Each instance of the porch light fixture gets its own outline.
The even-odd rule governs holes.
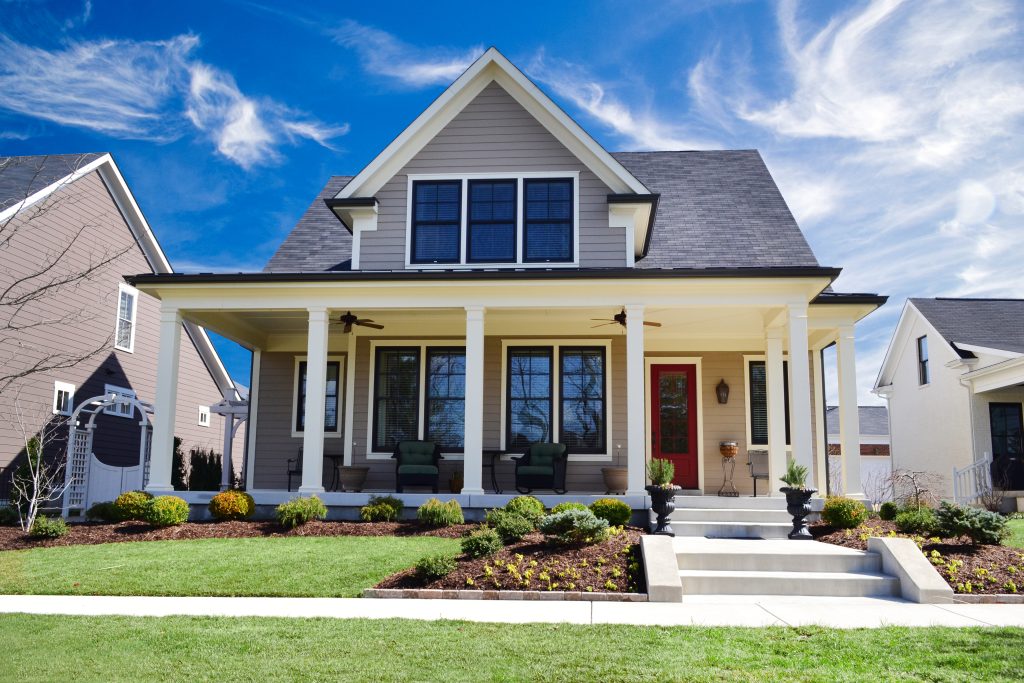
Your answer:
[[[723,377],[715,388],[717,399],[719,404],[727,404],[730,390],[730,389]]]

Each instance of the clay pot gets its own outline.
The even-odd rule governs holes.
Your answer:
[[[607,494],[624,494],[627,488],[627,468],[617,467],[603,467],[601,470]]]
[[[739,452],[738,444],[735,442],[720,442],[720,454],[726,458],[732,458],[737,456]]]
[[[339,476],[343,491],[348,491],[361,492],[369,470],[369,467],[351,466],[343,466],[339,468]]]

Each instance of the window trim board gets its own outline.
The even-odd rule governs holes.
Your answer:
[[[54,389],[51,407],[52,415],[71,416],[75,408],[74,401],[76,386],[67,382],[56,380],[54,383]],[[57,409],[57,399],[61,391],[68,393],[68,411],[61,411]]]
[[[117,299],[115,311],[114,348],[129,353],[134,353],[134,342],[136,337],[137,325],[137,319],[139,303],[139,290],[131,286],[124,282],[119,281]],[[118,344],[118,336],[121,319],[121,298],[123,293],[131,294],[133,301],[130,328],[129,343],[126,347]]]
[[[324,438],[340,438],[344,436],[344,428],[343,411],[347,406],[348,397],[345,388],[347,381],[347,352],[336,354],[328,354],[326,362],[339,362],[339,401],[337,427],[334,431],[324,431]],[[293,356],[293,376],[291,402],[290,434],[292,438],[304,438],[305,432],[296,430],[298,411],[299,377],[299,370],[301,362],[308,362],[308,354]]]

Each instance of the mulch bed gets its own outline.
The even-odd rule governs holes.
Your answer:
[[[385,579],[376,588],[401,589],[432,589],[607,592],[644,592],[643,575],[639,560],[639,539],[643,532],[639,528],[628,527],[602,543],[586,546],[556,546],[546,543],[543,536],[536,533],[528,535],[518,543],[507,546],[495,556],[474,559],[459,555],[455,571],[441,579],[426,583],[418,579],[414,569],[405,570]]]
[[[426,527],[414,521],[391,522],[313,521],[292,530],[285,529],[274,521],[215,521],[192,522],[173,527],[155,528],[145,523],[128,521],[115,524],[93,523],[70,524],[68,535],[57,539],[31,539],[17,527],[0,527],[0,551],[45,547],[100,544],[104,543],[215,538],[342,536],[428,536],[458,538],[475,525],[459,525],[440,529]]]
[[[943,577],[956,593],[989,594],[1003,594],[1024,592],[1024,549],[1003,546],[981,545],[972,545],[968,539],[941,539],[937,541],[916,537],[918,545]],[[836,529],[822,523],[811,525],[810,530],[816,540],[836,545],[862,550],[867,550],[867,536],[889,536],[891,531],[904,538],[909,535],[897,532],[894,522],[877,519],[869,519],[859,528],[850,530]]]

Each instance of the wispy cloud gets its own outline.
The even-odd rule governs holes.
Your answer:
[[[479,45],[464,49],[440,48],[421,49],[404,42],[388,32],[347,19],[337,28],[329,32],[331,36],[338,44],[356,51],[365,70],[372,74],[389,79],[404,87],[415,88],[449,84],[453,81],[484,52],[484,47]]]
[[[277,161],[281,144],[307,139],[329,147],[330,140],[347,132],[348,126],[329,126],[269,98],[254,98],[242,92],[230,74],[193,57],[199,45],[199,36],[185,34],[161,41],[104,40],[69,43],[61,48],[49,50],[20,43],[5,35],[0,35],[0,107],[21,115],[85,129],[115,137],[163,142],[178,139],[192,129],[200,131],[210,138],[219,153],[244,168]]]

